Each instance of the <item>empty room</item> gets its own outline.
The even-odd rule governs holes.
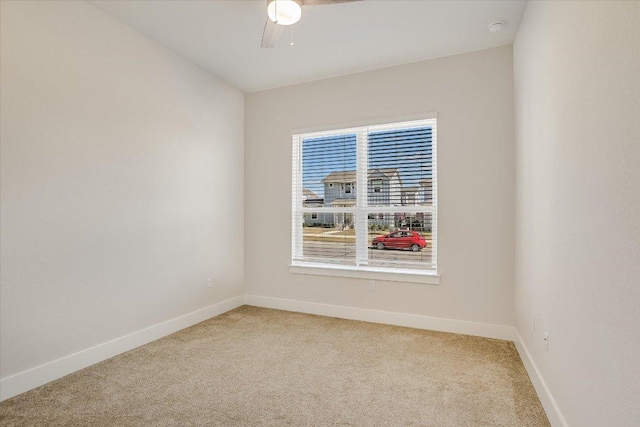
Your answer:
[[[640,427],[640,0],[0,0],[0,426],[226,426]]]

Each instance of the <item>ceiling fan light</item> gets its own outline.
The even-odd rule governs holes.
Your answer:
[[[300,20],[302,11],[299,3],[295,0],[270,0],[267,9],[269,19],[280,25],[290,25],[294,24]]]

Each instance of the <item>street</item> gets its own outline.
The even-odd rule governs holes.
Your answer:
[[[350,241],[340,242],[328,242],[310,241],[305,239],[303,246],[303,253],[305,257],[322,258],[349,260],[355,260],[356,251],[355,242]],[[420,251],[416,252],[409,250],[398,250],[388,249],[380,250],[372,248],[368,248],[368,259],[378,266],[383,267],[388,262],[403,262],[424,264],[424,268],[429,268],[431,264],[431,250],[428,248],[424,248]],[[414,264],[411,268],[417,268]]]

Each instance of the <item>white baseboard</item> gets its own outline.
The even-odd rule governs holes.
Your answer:
[[[239,296],[204,308],[149,327],[64,357],[13,375],[0,380],[0,401],[2,401],[72,373],[79,370],[168,335],[243,305],[244,296]]]
[[[0,402],[94,364],[110,358],[246,304],[261,307],[384,324],[485,337],[513,341],[550,421],[552,427],[568,427],[566,422],[538,369],[515,327],[509,326],[474,322],[417,315],[333,305],[252,295],[236,297],[204,308],[107,342],[98,345],[13,375],[0,380]]]
[[[512,341],[516,339],[516,329],[511,326],[482,323],[417,315],[358,308],[276,298],[253,295],[245,295],[245,304],[249,305],[332,317],[415,328],[485,337]]]
[[[518,331],[516,329],[516,340],[514,340],[517,349],[521,359],[536,391],[545,411],[552,427],[569,427],[563,416],[555,400],[549,390],[546,384],[522,339]]]

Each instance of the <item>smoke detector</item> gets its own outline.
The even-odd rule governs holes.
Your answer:
[[[502,21],[497,21],[488,25],[488,29],[491,33],[495,33],[499,32],[503,29],[504,25],[504,22]]]

